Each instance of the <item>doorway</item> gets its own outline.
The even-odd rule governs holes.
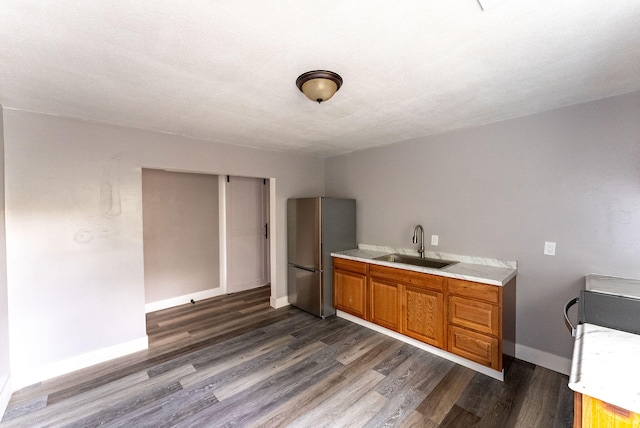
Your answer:
[[[273,251],[270,222],[274,180],[269,179],[158,170],[142,168],[143,238],[145,281],[145,312],[151,312],[217,296],[255,288],[272,283],[271,251]],[[272,305],[279,303],[273,298]],[[276,293],[272,286],[272,297]]]
[[[270,280],[270,268],[269,193],[269,180],[260,178],[228,176],[226,181],[225,190],[226,254],[226,261],[227,273],[226,290],[228,294],[255,288],[269,284]]]

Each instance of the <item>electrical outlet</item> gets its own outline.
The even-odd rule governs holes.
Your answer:
[[[544,245],[544,254],[546,255],[555,256],[556,250],[556,242],[552,242],[546,241]]]
[[[432,235],[431,238],[431,245],[434,246],[438,246],[439,238],[439,236],[437,235]]]

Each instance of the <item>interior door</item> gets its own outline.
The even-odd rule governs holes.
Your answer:
[[[226,185],[227,262],[227,292],[232,293],[258,287],[269,283],[267,263],[265,240],[265,226],[267,222],[265,218],[264,180],[260,178],[234,177],[228,177]]]

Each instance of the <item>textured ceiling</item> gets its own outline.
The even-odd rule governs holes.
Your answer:
[[[171,1],[163,0],[109,1],[1,0],[0,5],[0,103],[6,107],[174,133],[232,144],[304,152],[324,157],[501,120],[629,92],[640,89],[640,0],[485,0],[483,12],[476,0],[356,0],[283,0]],[[305,98],[294,85],[298,74],[315,69],[329,69],[342,75],[344,85],[332,99],[320,105]]]

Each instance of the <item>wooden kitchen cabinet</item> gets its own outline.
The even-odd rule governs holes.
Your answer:
[[[333,277],[334,295],[334,307],[339,310],[346,312],[364,319],[368,319],[367,288],[367,282],[368,264],[350,260],[334,258],[334,273]]]
[[[584,395],[576,392],[574,395],[574,428],[636,428],[640,427],[640,414],[635,413],[587,395]]]
[[[448,279],[448,324],[447,328],[448,334],[447,347],[448,351],[496,370],[502,370],[502,297],[503,287],[496,286],[455,279]]]
[[[502,370],[503,352],[515,356],[515,277],[505,287],[444,277],[410,270],[334,258],[334,304],[337,309],[488,367],[498,371]]]

